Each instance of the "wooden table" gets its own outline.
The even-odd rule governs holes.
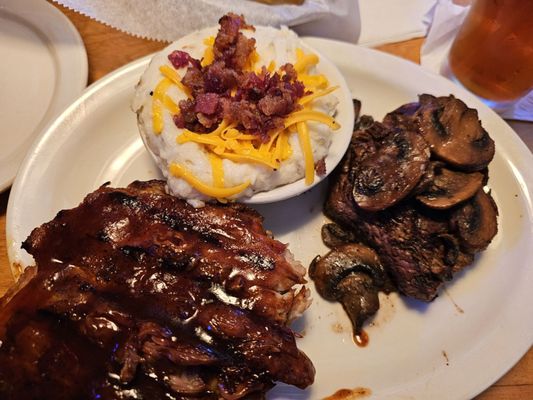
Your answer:
[[[70,18],[82,36],[87,50],[89,63],[89,84],[115,69],[133,60],[161,49],[166,45],[164,43],[136,38],[106,26],[62,7],[58,7]],[[530,350],[508,373],[492,386],[475,399],[479,400],[504,400],[533,399],[533,349]],[[9,190],[0,195],[0,296],[14,283],[10,272],[6,249],[5,232],[5,218]],[[379,46],[378,49],[410,60],[419,63],[419,52],[423,39],[415,39],[409,41]],[[533,124],[528,123],[512,122],[511,125],[533,152]],[[532,305],[524,305],[525,308]]]

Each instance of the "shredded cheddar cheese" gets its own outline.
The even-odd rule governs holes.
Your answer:
[[[334,118],[326,114],[317,111],[307,110],[300,111],[294,112],[287,117],[285,121],[285,127],[288,127],[299,122],[310,121],[314,121],[322,123],[328,125],[331,129],[336,130],[340,129],[340,125],[336,122]]]
[[[215,198],[228,198],[237,194],[245,190],[250,185],[250,181],[247,181],[239,185],[232,187],[226,187],[220,188],[209,185],[196,178],[191,172],[181,165],[177,163],[171,163],[169,170],[172,175],[185,180],[185,181],[199,192],[207,196]]]
[[[181,83],[181,78],[176,70],[167,65],[162,65],[159,70],[163,76],[153,92],[152,111],[152,121],[154,133],[159,135],[162,131],[164,126],[163,117],[163,107],[170,111],[172,115],[179,114],[180,111],[178,106],[166,93],[170,86],[174,85],[190,98],[191,96],[190,90]]]
[[[258,62],[260,58],[259,55],[255,49],[250,55],[243,69],[245,71],[254,71],[255,66],[257,62]]]
[[[223,158],[231,160],[235,162],[242,163],[242,162],[247,163],[249,162],[261,164],[271,168],[275,170],[280,167],[278,162],[273,162],[265,158],[258,154],[247,154],[245,153],[239,154],[227,152],[223,152],[219,154]]]
[[[297,60],[294,66],[297,73],[301,74],[305,73],[310,67],[316,65],[320,59],[316,55],[311,53],[309,54],[305,54],[302,49],[298,48],[296,50],[296,56]]]
[[[212,173],[213,185],[218,188],[224,187],[224,180],[223,163],[223,159],[214,154],[209,152],[208,155],[209,160],[212,167]]]
[[[154,91],[153,96],[152,108],[153,120],[153,129],[156,134],[160,134],[163,129],[163,104],[165,101],[166,92],[172,83],[172,81],[165,77],[159,82]]]
[[[308,185],[312,184],[314,180],[314,162],[312,149],[310,140],[308,127],[306,122],[302,121],[297,123],[297,127],[299,140],[302,151],[304,157],[305,173],[305,183]]]
[[[162,65],[159,69],[161,73],[175,85],[184,93],[190,98],[191,98],[191,94],[188,88],[184,86],[181,82],[181,78],[176,70],[167,65]]]
[[[292,154],[288,141],[289,131],[286,129],[277,131],[272,133],[268,142],[262,143],[257,136],[243,133],[234,128],[233,124],[229,124],[224,120],[214,131],[204,134],[192,132],[188,130],[184,130],[176,139],[178,144],[189,142],[193,142],[204,145],[207,150],[215,154],[219,157],[228,159],[237,162],[251,162],[265,165],[273,169],[279,168],[280,162],[289,158]]]
[[[169,110],[172,115],[176,115],[180,113],[180,110],[178,105],[167,95],[166,94],[163,98],[163,104],[165,108]]]
[[[203,41],[206,46],[201,62],[201,66],[204,67],[211,64],[214,60],[214,55],[213,46],[215,41],[215,37],[214,36],[210,36]]]
[[[274,60],[272,60],[269,64],[267,68],[267,70],[269,73],[273,73],[274,72],[276,68],[276,64]]]
[[[299,100],[299,104],[301,105],[305,105],[313,101],[318,98],[326,95],[330,93],[339,88],[339,86],[333,86],[326,89],[312,93],[303,97]]]
[[[318,89],[322,89],[326,88],[329,84],[329,83],[327,79],[324,75],[304,75],[300,76],[299,74],[299,79],[303,82],[306,88],[313,87],[311,88]]]

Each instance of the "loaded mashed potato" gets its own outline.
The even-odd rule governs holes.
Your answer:
[[[186,199],[194,205],[202,205],[204,201],[217,199],[221,201],[242,198],[305,178],[306,183],[311,184],[317,174],[325,174],[325,159],[330,145],[332,132],[340,127],[333,118],[338,99],[332,94],[337,88],[330,86],[327,77],[316,70],[318,56],[303,49],[297,35],[286,28],[254,27],[246,24],[242,16],[229,14],[221,18],[218,32],[216,27],[195,32],[175,42],[154,57],[137,86],[133,106],[143,141],[154,157],[167,181],[170,194]]]

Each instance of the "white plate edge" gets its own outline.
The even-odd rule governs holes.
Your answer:
[[[521,187],[525,195],[528,196],[528,209],[531,215],[533,207],[531,203],[532,194],[533,172],[530,168],[533,163],[533,157],[525,145],[512,129],[501,119],[497,117],[501,123],[503,123],[507,130],[511,131],[512,135],[497,145],[498,151],[503,153],[503,155],[507,155],[506,159],[509,160],[508,156],[512,148],[520,157],[512,164],[515,172],[518,176],[522,177]],[[73,108],[86,97],[89,97],[103,87],[109,82],[119,78],[123,73],[127,73],[129,69],[139,68],[138,63],[147,62],[142,59],[133,62],[109,74],[89,87],[80,98],[67,109],[60,118],[67,114],[69,109]],[[392,57],[394,62],[398,62],[406,68],[410,65],[420,68],[417,64],[412,63],[369,49],[358,47],[364,51],[372,52],[372,57]],[[14,209],[10,199],[10,203],[8,207],[6,231],[10,231],[11,225],[10,210]],[[465,92],[464,98],[471,104],[477,106],[478,101],[469,94]],[[45,139],[45,131],[33,147],[33,151],[38,151],[39,143]],[[18,176],[11,194],[17,194],[22,183],[17,184]],[[489,384],[493,382],[500,376],[509,370],[505,368],[497,378],[488,378]],[[474,395],[485,389],[488,385],[480,389],[479,388],[469,393]],[[424,72],[434,77],[441,79],[446,79],[425,70]],[[523,353],[517,355],[513,358],[515,362],[523,356]],[[46,130],[52,130],[53,126],[59,123],[57,120]],[[530,333],[531,337],[527,338],[530,344],[533,339],[533,332]],[[481,102],[479,108],[486,108]],[[508,366],[509,369],[515,364],[514,363]],[[31,158],[28,153],[27,160]],[[460,87],[455,90],[460,92]],[[21,183],[24,178],[21,176]],[[321,41],[326,39],[316,39]]]
[[[41,35],[42,34],[50,45],[54,45],[54,38],[63,39],[61,33],[67,30],[75,45],[68,48],[62,47],[61,52],[67,56],[60,57],[55,47],[49,49],[53,56],[58,71],[58,81],[54,90],[54,94],[40,123],[35,127],[33,141],[37,140],[41,133],[46,131],[55,118],[59,116],[68,105],[79,96],[87,84],[88,74],[88,61],[85,46],[80,34],[69,18],[53,5],[47,2],[31,0],[20,1],[16,0],[4,0],[0,6],[0,10],[14,15],[30,25]],[[19,160],[19,164],[15,169],[15,174],[10,178],[0,179],[0,193],[12,186],[21,165],[24,161],[24,157]],[[64,78],[60,72],[65,71],[75,71],[74,78],[64,82],[62,86],[58,83]],[[44,13],[53,20],[54,24],[46,24],[35,15],[40,12]],[[31,12],[26,11],[31,7]]]

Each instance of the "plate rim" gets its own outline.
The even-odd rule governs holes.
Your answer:
[[[27,135],[28,143],[20,148],[21,155],[12,160],[6,164],[8,172],[0,174],[0,192],[4,191],[12,185],[25,158],[24,152],[31,148],[33,142],[39,137],[41,133],[47,130],[51,122],[73,101],[79,96],[87,84],[88,76],[88,61],[86,49],[80,34],[68,17],[53,5],[45,1],[33,0],[26,0],[22,2],[18,0],[3,0],[0,9],[4,14],[11,15],[19,19],[41,38],[46,41],[50,53],[56,66],[55,76],[56,81],[52,97],[42,118]],[[65,45],[60,42],[65,40],[67,34],[70,44]],[[6,154],[14,154],[7,151]]]
[[[100,90],[132,69],[138,68],[152,56],[150,55],[132,62],[110,73],[87,88],[77,100],[63,112],[61,116],[48,127],[34,144],[23,163],[24,167],[16,178],[8,204],[6,223],[7,238],[14,225],[13,213],[15,198],[23,194],[24,181],[30,172],[29,165],[33,157],[56,126],[91,95]],[[519,155],[518,159],[513,159],[514,173],[519,175],[521,179],[520,185],[526,197],[527,209],[529,216],[533,215],[533,169],[527,167],[533,166],[533,155],[520,138],[500,117],[467,92],[460,95],[476,107],[482,108],[493,118],[497,118],[507,126],[507,130],[513,133],[505,141],[498,144],[497,150],[506,160],[510,151]],[[520,350],[515,350],[512,356],[506,358],[506,362],[503,368],[499,368],[498,372],[481,380],[477,379],[477,385],[471,385],[460,393],[455,393],[465,398],[470,398],[480,393],[502,376],[528,351],[533,341],[533,331],[524,333],[523,344]],[[349,49],[357,48],[357,51],[366,52],[377,59],[385,59],[389,62],[395,63],[403,68],[415,68],[420,72],[428,75],[433,79],[442,79],[452,86],[453,83],[438,75],[416,64],[379,51],[334,40],[305,37],[313,43],[323,41],[325,45],[344,46]],[[12,246],[8,246],[8,254],[11,265],[13,261]],[[463,93],[463,89],[454,87],[454,91]],[[529,318],[528,322],[531,326],[533,319]],[[533,226],[530,230],[533,234]]]
[[[15,217],[18,207],[16,203],[16,198],[24,196],[25,182],[32,173],[31,167],[35,160],[41,153],[42,149],[62,124],[70,118],[85,102],[90,100],[93,95],[97,95],[109,85],[120,79],[122,76],[127,75],[133,70],[139,69],[147,65],[153,55],[153,53],[132,61],[119,68],[112,71],[102,77],[85,88],[78,97],[50,122],[46,126],[35,139],[26,153],[11,187],[6,212],[6,226],[5,230],[6,240],[6,247],[10,269],[15,280],[17,281],[23,269],[19,268],[20,260],[16,255],[20,247],[16,246],[14,237],[17,236],[19,227]]]

